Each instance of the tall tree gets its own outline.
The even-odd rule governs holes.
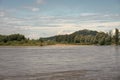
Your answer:
[[[116,27],[115,32],[115,44],[118,45],[119,39],[119,31]]]

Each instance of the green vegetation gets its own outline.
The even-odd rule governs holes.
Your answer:
[[[118,45],[119,43],[119,30],[117,29],[115,29],[115,44]]]
[[[67,44],[71,44],[86,45],[112,45],[116,44],[116,45],[120,44],[120,40],[119,37],[120,39],[120,34],[118,29],[115,30],[115,34],[112,34],[111,30],[109,33],[101,32],[94,31],[85,29],[86,30],[81,30],[73,33],[69,35],[59,35],[51,37],[45,38],[41,38],[45,41],[54,41],[58,43]]]
[[[19,34],[5,35],[0,35],[0,45],[3,46],[42,46],[47,45],[62,44],[69,44],[84,45],[112,45],[117,44],[115,45],[120,45],[120,33],[118,29],[115,29],[115,34],[112,34],[111,30],[109,33],[101,32],[94,31],[90,30],[85,30],[87,29],[83,30],[77,31],[69,35],[58,35],[51,37],[46,38],[42,38],[35,40],[33,40],[35,39],[31,40],[27,38],[23,35]]]

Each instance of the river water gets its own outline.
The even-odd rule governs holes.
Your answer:
[[[59,78],[53,79],[55,80],[120,80],[120,46],[48,46],[44,47],[0,47],[0,80],[53,80],[47,77],[48,74],[43,74],[46,75],[47,78],[40,78],[40,75],[43,73],[49,73],[53,74],[55,72],[59,73],[60,72],[64,74],[64,71],[68,71],[68,73],[69,73],[76,71],[81,71],[86,72],[82,78],[75,78],[75,76],[71,78],[70,77],[71,73],[69,76],[69,79],[65,78],[57,79]],[[66,75],[62,76],[65,77],[65,76]]]

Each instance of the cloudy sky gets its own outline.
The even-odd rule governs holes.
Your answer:
[[[23,34],[27,37],[33,38],[46,37],[47,37],[60,34],[67,34],[83,29],[88,29],[102,31],[107,31],[111,30],[115,28],[119,28],[120,30],[120,0],[0,0],[0,34],[10,34],[19,33]]]

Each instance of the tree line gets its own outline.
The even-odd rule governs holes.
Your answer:
[[[86,30],[81,30],[73,33],[69,35],[59,35],[47,38],[42,38],[40,39],[47,40],[52,40],[57,42],[58,43],[74,44],[89,45],[109,45],[116,44],[116,45],[120,44],[120,38],[119,40],[120,36],[120,33],[118,29],[115,29],[115,33],[113,35],[112,31],[110,31],[107,33],[103,32],[99,32],[85,29]]]
[[[20,34],[13,34],[9,35],[0,35],[0,45],[3,46],[10,46],[8,45],[13,46],[40,46],[47,45],[51,45],[56,44],[52,41],[42,41],[39,39],[30,39],[25,37],[24,35]]]
[[[39,45],[41,46],[46,45],[51,45],[59,43],[66,44],[71,44],[86,45],[114,45],[112,44],[120,45],[120,33],[118,29],[115,29],[114,33],[113,35],[112,31],[107,32],[109,33],[94,31],[85,29],[83,30],[77,31],[71,34],[67,35],[68,34],[64,35],[58,35],[50,37],[37,39],[35,41],[34,39],[30,40],[30,39],[25,37],[24,35],[20,34],[3,35],[0,35],[0,45],[30,45],[28,46],[34,45],[32,46]]]
[[[18,34],[13,34],[9,35],[0,35],[0,42],[4,42],[5,43],[9,41],[21,41],[26,39],[24,35]]]

